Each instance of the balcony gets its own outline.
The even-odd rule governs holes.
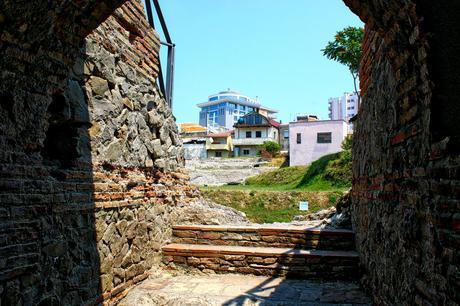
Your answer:
[[[261,145],[266,141],[273,141],[277,142],[275,139],[271,138],[242,138],[238,139],[234,139],[233,141],[233,145],[237,146],[252,145]]]
[[[206,144],[206,149],[209,150],[226,150],[230,151],[230,145],[228,144]]]

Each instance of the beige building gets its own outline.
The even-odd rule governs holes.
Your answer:
[[[230,132],[226,132],[211,134],[207,135],[206,146],[207,157],[229,157],[233,156],[233,148],[232,135],[232,131],[228,131]]]

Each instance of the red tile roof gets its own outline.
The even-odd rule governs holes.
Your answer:
[[[277,128],[279,128],[281,124],[278,122],[274,120],[269,118],[268,120],[271,125]]]

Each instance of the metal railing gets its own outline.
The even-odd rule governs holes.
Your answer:
[[[266,141],[272,141],[277,142],[277,140],[273,138],[269,138],[265,137],[266,138],[237,138],[233,139],[233,145],[237,146],[242,145],[261,145]]]
[[[158,77],[160,90],[161,90],[170,108],[172,109],[173,103],[173,96],[174,74],[175,52],[175,45],[172,41],[161,10],[158,0],[145,0],[147,15],[150,26],[155,28],[154,24],[153,11],[151,3],[153,2],[154,7],[164,35],[165,37],[165,41],[160,41],[161,45],[167,46],[168,50],[167,57],[166,82],[166,87],[165,84],[160,58],[158,55],[159,67],[159,72]]]

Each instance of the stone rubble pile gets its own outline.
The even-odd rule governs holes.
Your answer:
[[[229,207],[217,204],[201,198],[183,205],[179,204],[175,209],[172,221],[175,224],[202,224],[206,225],[239,224],[249,224],[249,221],[244,213]]]
[[[260,158],[211,158],[213,159],[191,160],[186,160],[185,165],[189,173],[191,179],[191,183],[200,186],[216,186],[228,184],[242,184],[248,177],[276,169],[277,168],[265,166],[266,162],[262,162]]]
[[[335,207],[330,207],[330,208],[321,210],[315,213],[303,215],[294,216],[292,223],[297,225],[308,224],[314,221],[322,221],[318,224],[320,227],[343,228],[351,228],[351,224],[350,205],[351,205],[349,192],[340,197]]]

